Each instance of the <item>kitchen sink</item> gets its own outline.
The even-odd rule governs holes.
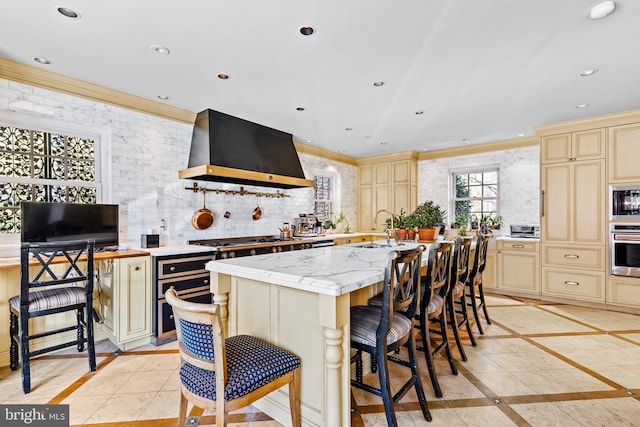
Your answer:
[[[389,248],[395,246],[404,245],[404,243],[398,243],[398,245],[392,245],[384,243],[377,243],[369,242],[371,243],[366,243],[358,245],[355,245],[355,247],[362,248]]]

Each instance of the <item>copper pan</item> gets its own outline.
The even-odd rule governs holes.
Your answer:
[[[255,209],[253,210],[252,215],[253,220],[259,220],[262,214],[261,207],[260,209],[259,202],[259,198],[257,195],[257,205]]]
[[[215,217],[214,213],[210,210],[206,208],[206,191],[203,191],[203,207],[194,213],[192,217],[192,224],[195,229],[199,230],[203,230],[209,228],[213,224]]]

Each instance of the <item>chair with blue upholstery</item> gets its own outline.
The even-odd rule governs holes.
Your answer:
[[[178,426],[184,426],[189,402],[199,408],[215,412],[216,426],[226,426],[228,413],[249,405],[259,399],[287,384],[288,386],[292,426],[297,427],[301,426],[300,405],[300,380],[301,362],[297,356],[285,350],[253,336],[241,335],[225,338],[220,313],[220,305],[195,303],[179,299],[173,286],[165,294],[167,302],[171,305],[175,320],[178,344],[182,363],[180,368],[181,394]],[[217,395],[218,390],[222,392],[222,396]]]
[[[18,349],[20,349],[23,390],[25,394],[31,391],[30,359],[35,356],[73,346],[77,346],[77,351],[82,352],[87,343],[90,372],[96,370],[96,360],[94,338],[92,298],[93,292],[93,260],[94,240],[36,243],[22,243],[20,259],[20,295],[9,298],[11,343],[10,348],[10,370],[16,370],[18,366]],[[29,319],[76,310],[76,324],[34,333],[30,331]],[[48,346],[44,343],[36,350],[32,350],[30,342],[45,337],[76,330],[75,340]]]
[[[416,312],[419,299],[420,273],[423,245],[416,248],[402,251],[392,251],[388,254],[385,267],[383,291],[379,298],[381,302],[380,306],[372,305],[353,306],[350,311],[351,347],[355,352],[350,361],[356,364],[356,378],[351,380],[351,385],[381,397],[383,401],[388,426],[398,426],[394,407],[408,391],[414,388],[424,417],[427,421],[432,421],[422,386],[417,362],[412,320]],[[411,375],[394,396],[391,390],[388,360],[410,368]],[[369,353],[377,362],[377,370],[380,388],[364,383],[362,353]],[[404,346],[407,348],[408,362],[390,354]]]

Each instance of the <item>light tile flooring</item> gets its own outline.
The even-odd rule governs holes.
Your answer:
[[[640,426],[640,316],[610,311],[494,296],[487,299],[492,325],[483,324],[485,335],[477,335],[478,346],[473,347],[466,341],[467,362],[457,361],[459,376],[452,375],[444,358],[437,357],[437,371],[444,397],[435,399],[423,359],[420,355],[420,367],[433,421],[429,424],[423,419],[413,392],[407,394],[396,411],[400,426]],[[160,427],[176,425],[179,395],[178,369],[179,359],[174,342],[161,347],[150,346],[123,353],[117,352],[107,341],[98,345],[99,363],[96,373],[87,373],[86,356],[70,353],[42,356],[32,362],[32,394],[22,394],[19,370],[13,373],[6,367],[0,369],[0,403],[66,403],[70,405],[71,425],[122,427]],[[354,388],[352,399],[352,426],[386,426],[380,398]],[[230,426],[273,427],[281,425],[255,409],[251,407],[233,414]],[[191,415],[199,417],[199,426],[214,424],[211,415],[192,408]],[[392,365],[395,377],[402,378],[407,368]],[[376,378],[370,375],[368,379],[375,384]]]

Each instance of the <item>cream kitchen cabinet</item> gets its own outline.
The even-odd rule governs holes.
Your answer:
[[[632,124],[608,128],[609,134],[608,162],[609,170],[609,183],[623,183],[632,181],[636,182],[640,181],[640,163],[639,159],[640,139],[640,123]]]
[[[492,250],[488,249],[487,252],[485,264],[485,269],[482,276],[483,282],[483,290],[492,290],[497,288],[497,255],[496,250]]]
[[[382,232],[384,228],[384,222],[390,215],[382,214],[375,218],[377,212],[382,209],[399,215],[401,209],[408,213],[412,213],[417,204],[417,157],[404,155],[394,155],[365,159],[358,162],[358,230],[363,232],[370,231]]]
[[[100,317],[100,326],[104,334],[122,350],[128,350],[150,342],[152,333],[152,305],[153,301],[151,277],[151,259],[148,255],[138,257],[111,259],[96,262],[96,268],[98,276],[94,306]]]
[[[592,161],[581,161],[542,165],[540,177],[541,181],[541,239],[543,243],[561,243],[605,245],[607,237],[606,222],[606,185],[605,160],[594,160]]]
[[[607,291],[607,305],[625,306],[629,307],[640,308],[640,278],[613,276],[609,276]]]
[[[590,302],[605,303],[605,272],[552,267],[543,266],[542,271],[542,295]]]
[[[353,235],[355,236],[347,237],[335,238],[334,241],[334,245],[342,245],[356,243],[370,242],[372,239],[370,235]]]
[[[539,243],[534,240],[517,240],[505,238],[498,241],[498,258],[497,262],[498,268],[498,277],[497,288],[501,291],[510,291],[519,295],[524,294],[539,297],[540,291],[540,280],[539,273],[540,269],[539,252]]]
[[[540,160],[541,164],[558,163],[564,162],[588,160],[605,158],[606,152],[606,129],[596,129],[584,131],[545,136],[541,137],[541,149]]]

